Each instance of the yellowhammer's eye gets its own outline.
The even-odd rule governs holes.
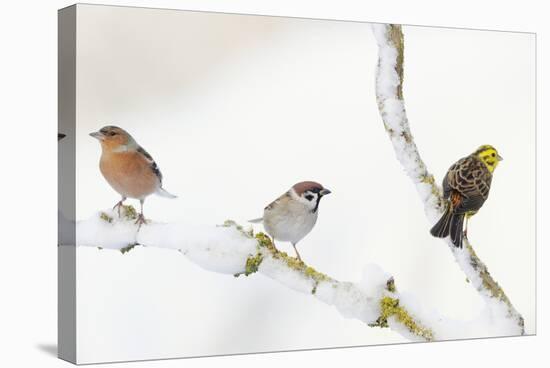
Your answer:
[[[493,157],[497,156],[496,155],[494,152],[490,155]]]

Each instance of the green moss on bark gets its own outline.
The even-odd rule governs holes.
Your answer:
[[[397,321],[403,325],[413,334],[421,337],[428,341],[432,341],[434,339],[433,332],[429,329],[421,325],[417,322],[414,319],[405,309],[399,305],[399,300],[390,296],[386,296],[380,299],[380,307],[381,311],[380,316],[375,323],[369,326],[388,327],[388,318],[394,317]]]

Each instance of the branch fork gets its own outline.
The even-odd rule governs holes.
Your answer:
[[[252,229],[246,229],[231,220],[220,226],[199,227],[183,224],[162,224],[153,222],[139,228],[134,223],[138,215],[132,206],[122,206],[122,213],[119,217],[112,211],[101,212],[86,220],[77,223],[77,246],[92,246],[120,250],[123,254],[138,246],[157,247],[178,250],[192,261],[207,270],[237,276],[259,273],[293,290],[311,295],[322,302],[335,307],[344,317],[356,319],[372,327],[391,328],[410,340],[427,341],[496,335],[524,335],[524,321],[496,281],[492,278],[486,266],[477,256],[466,238],[463,250],[455,248],[449,240],[445,240],[457,262],[471,284],[486,303],[486,309],[476,320],[463,322],[449,320],[433,312],[427,313],[419,309],[413,299],[398,292],[393,278],[375,265],[368,265],[365,269],[363,279],[358,282],[339,281],[276,249],[269,237],[263,233],[254,233]],[[373,24],[372,28],[379,48],[379,57],[376,76],[376,97],[381,117],[397,158],[416,187],[429,221],[435,221],[442,213],[446,204],[439,187],[420,156],[408,123],[403,96],[404,60],[404,39],[400,25]]]

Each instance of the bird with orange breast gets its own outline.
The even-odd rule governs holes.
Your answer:
[[[159,168],[149,153],[139,145],[133,137],[123,129],[115,126],[106,126],[95,132],[89,134],[100,141],[102,152],[99,165],[102,174],[111,187],[121,195],[121,199],[112,209],[118,209],[120,217],[120,208],[128,197],[140,200],[141,211],[136,221],[139,227],[146,222],[143,212],[143,205],[146,197],[154,193],[166,198],[177,198],[162,188],[163,177]]]

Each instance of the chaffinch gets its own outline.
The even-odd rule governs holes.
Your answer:
[[[89,134],[100,141],[102,152],[99,165],[101,173],[113,189],[123,197],[112,209],[118,209],[120,217],[120,208],[128,197],[140,200],[141,211],[136,222],[140,226],[146,222],[143,212],[143,206],[145,198],[154,193],[167,198],[177,198],[162,188],[162,175],[158,166],[149,153],[139,145],[131,135],[121,128],[114,126],[106,126],[95,132]]]

